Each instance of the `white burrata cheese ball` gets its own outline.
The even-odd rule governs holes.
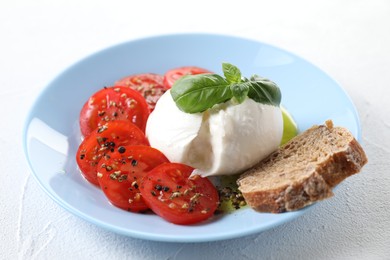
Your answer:
[[[146,128],[146,134],[151,146],[161,151],[172,162],[184,163],[195,168],[193,173],[204,177],[216,175],[230,175],[239,173],[251,167],[277,149],[280,144],[283,132],[283,119],[280,107],[258,103],[248,97],[240,104],[236,103],[231,100],[214,106],[204,112],[191,114],[181,111],[176,105],[169,90],[158,101],[154,110],[149,117]]]

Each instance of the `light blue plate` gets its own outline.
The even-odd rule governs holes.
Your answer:
[[[336,125],[347,127],[359,140],[360,136],[360,125],[356,111],[350,99],[339,85],[321,70],[304,60],[288,52],[257,41],[221,35],[197,34],[181,34],[147,38],[128,42],[106,49],[86,58],[72,66],[57,77],[40,95],[32,108],[26,121],[24,132],[24,147],[26,156],[34,176],[45,191],[60,205],[72,213],[92,223],[117,233],[143,239],[162,241],[187,242],[198,242],[228,239],[257,233],[291,220],[305,213],[306,209],[296,212],[280,214],[267,214],[257,213],[250,209],[244,209],[217,217],[205,223],[191,226],[180,226],[171,224],[156,216],[130,213],[111,206],[100,190],[90,184],[82,178],[76,166],[75,155],[81,139],[78,124],[79,111],[90,95],[104,86],[110,86],[118,79],[131,74],[148,72],[161,73],[178,66],[193,65],[203,67],[221,74],[221,62],[228,62],[237,65],[245,76],[256,74],[272,79],[280,86],[283,96],[282,103],[293,116],[302,130],[331,118]]]

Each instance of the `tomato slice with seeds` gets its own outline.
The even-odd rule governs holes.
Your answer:
[[[81,132],[84,136],[88,136],[93,130],[109,121],[118,120],[126,120],[131,122],[138,126],[143,131],[145,130],[147,119],[150,112],[147,104],[144,98],[136,91],[127,87],[116,86],[114,87],[107,87],[93,94],[84,105],[80,113],[80,120],[79,120]]]
[[[150,73],[146,73],[142,74],[137,74],[128,76],[117,81],[114,85],[129,87],[139,92],[145,99],[149,107],[150,111],[153,111],[156,103],[161,96],[166,90],[163,83],[163,76],[158,74]]]
[[[140,188],[142,196],[149,207],[155,213],[171,223],[184,225],[187,224],[192,224],[203,221],[211,217],[217,208],[219,200],[218,193],[215,187],[207,178],[203,178],[199,176],[195,176],[190,178],[193,168],[184,164],[176,163],[166,163],[158,166],[149,172],[144,178],[141,184]]]
[[[148,146],[118,146],[114,152],[101,159],[97,167],[97,175],[99,184],[106,196],[113,205],[126,210],[134,212],[146,211],[148,208],[141,195],[139,188],[142,178],[151,170],[160,164],[169,162],[169,160],[158,150]]]
[[[96,185],[99,185],[97,178],[97,173],[96,168],[98,163],[102,157],[106,156],[115,151],[116,147],[128,145],[149,145],[148,141],[142,131],[134,124],[128,121],[110,121],[99,127],[83,140],[78,149],[76,156],[77,163],[82,174],[88,181]]]
[[[183,67],[175,68],[170,70],[165,73],[164,78],[164,85],[166,89],[170,89],[176,80],[183,76],[188,75],[194,75],[199,74],[212,73],[212,72],[206,69],[194,66],[185,66]]]

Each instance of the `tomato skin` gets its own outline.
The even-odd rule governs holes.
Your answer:
[[[84,139],[80,145],[76,154],[76,160],[83,176],[90,182],[95,185],[99,185],[97,178],[97,168],[98,163],[102,157],[106,156],[115,151],[116,147],[128,145],[149,145],[148,141],[142,131],[134,124],[128,121],[121,121],[110,121],[105,124],[94,131]]]
[[[166,72],[164,76],[164,85],[166,89],[170,89],[176,80],[185,75],[194,75],[199,74],[212,73],[212,72],[206,69],[194,66],[183,66],[185,67],[180,67],[172,69]]]
[[[118,120],[127,120],[135,124],[143,131],[145,131],[146,123],[150,112],[147,104],[144,98],[136,91],[127,87],[117,86],[113,87],[108,87],[100,90],[93,94],[84,105],[80,113],[80,118],[79,120],[81,132],[83,136],[87,136],[98,127],[109,121]]]
[[[137,212],[144,211],[148,209],[140,193],[139,186],[143,177],[151,170],[160,164],[169,162],[169,160],[158,150],[148,146],[141,146],[121,146],[116,148],[115,152],[111,153],[109,157],[103,157],[100,161],[97,167],[97,173],[99,185],[109,200],[113,205],[128,211]]]
[[[152,211],[169,222],[176,224],[185,225],[197,223],[205,220],[211,217],[217,208],[219,200],[218,193],[215,187],[207,178],[203,178],[199,176],[195,176],[190,178],[193,168],[184,164],[176,163],[164,163],[151,170],[144,178],[140,187],[141,193],[146,203]]]
[[[115,81],[115,85],[120,86],[124,86],[129,87],[139,92],[145,99],[151,112],[153,111],[156,103],[161,96],[166,90],[163,83],[164,79],[162,75],[151,73],[145,73],[143,74],[137,74],[128,76],[121,79],[116,82]]]

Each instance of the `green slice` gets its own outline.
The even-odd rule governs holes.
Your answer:
[[[291,139],[298,134],[298,130],[297,125],[290,114],[289,113],[285,108],[281,107],[283,119],[284,126],[283,129],[283,134],[281,142],[281,145],[285,144],[287,142]]]

